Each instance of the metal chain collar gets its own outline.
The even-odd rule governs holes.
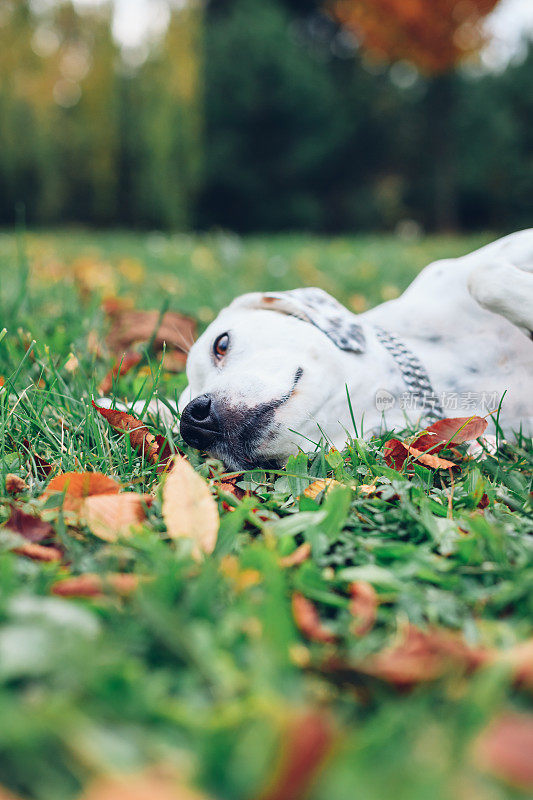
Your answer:
[[[376,338],[393,357],[412,396],[416,408],[426,412],[428,416],[443,417],[444,413],[441,402],[435,393],[429,377],[423,365],[414,353],[408,349],[404,343],[394,334],[379,327],[375,327]]]

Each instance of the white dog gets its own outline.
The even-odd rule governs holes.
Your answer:
[[[301,289],[285,292],[252,293],[239,297],[220,313],[190,349],[187,362],[188,387],[180,397],[181,433],[187,443],[223,460],[229,469],[279,465],[299,449],[309,450],[323,437],[341,450],[355,421],[360,433],[400,427],[432,417],[485,415],[496,410],[504,394],[499,423],[506,433],[521,429],[528,436],[533,434],[533,228],[507,237],[462,258],[439,261],[425,268],[401,297],[356,316],[320,289]],[[168,417],[165,407],[157,402],[149,409]]]
[[[232,469],[280,464],[299,449],[309,450],[323,436],[340,449],[353,429],[352,412],[360,432],[406,425],[406,418],[412,421],[429,416],[467,416],[495,411],[505,393],[499,422],[505,432],[521,429],[529,436],[533,430],[533,229],[513,234],[464,257],[436,262],[425,269],[401,297],[356,316],[320,289],[302,289],[286,292],[251,293],[240,297],[223,310],[192,347],[187,360],[188,387],[180,398],[181,434],[186,442],[223,460]]]

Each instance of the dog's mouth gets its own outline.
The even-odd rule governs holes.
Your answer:
[[[274,437],[281,427],[274,419],[276,410],[288,402],[293,396],[303,374],[303,369],[298,366],[290,390],[280,398],[259,404],[254,407],[233,406],[225,402],[210,397],[211,404],[210,421],[200,422],[190,415],[186,407],[182,414],[181,433],[185,442],[195,448],[207,451],[210,455],[223,461],[227,468],[238,470],[249,470],[254,468],[269,469],[278,469],[284,460],[271,452],[263,457],[261,453],[261,446]]]

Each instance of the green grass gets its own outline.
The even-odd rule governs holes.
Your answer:
[[[291,460],[286,470],[273,474],[253,472],[243,482],[254,494],[242,501],[219,497],[221,525],[216,552],[200,565],[191,560],[187,543],[169,541],[163,523],[157,472],[92,410],[90,400],[111,363],[88,346],[94,331],[105,335],[102,293],[131,296],[138,307],[161,308],[167,296],[172,308],[197,316],[203,325],[237,293],[318,284],[358,310],[399,293],[429,260],[470,251],[488,238],[430,239],[409,243],[381,236],[328,240],[298,236],[240,239],[222,234],[204,237],[66,232],[28,235],[22,242],[9,232],[0,235],[0,326],[8,329],[0,344],[0,425],[0,783],[24,799],[69,800],[96,776],[164,764],[214,799],[257,799],[279,772],[280,751],[289,759],[296,747],[287,730],[305,709],[333,728],[333,747],[313,781],[310,800],[414,800],[468,798],[495,800],[520,796],[518,790],[479,770],[471,749],[480,731],[503,710],[531,710],[531,694],[513,686],[510,671],[499,664],[468,677],[456,671],[403,693],[382,681],[364,678],[354,665],[398,639],[407,624],[454,630],[470,644],[505,649],[532,637],[533,573],[532,441],[520,437],[484,461],[465,461],[452,487],[449,476],[419,467],[409,476],[388,470],[381,453],[385,439],[351,440],[342,455],[323,449]],[[155,499],[143,531],[114,545],[100,541],[86,529],[69,527],[58,509],[37,499],[45,486],[23,442],[60,470],[101,470],[136,491],[154,491]],[[2,527],[14,501],[3,494],[6,473],[20,474],[29,485],[19,504],[52,519],[68,567],[33,562],[11,552],[21,542]],[[51,584],[65,574],[122,571],[148,578],[132,597],[73,601],[50,596]],[[176,396],[185,380],[151,364],[120,379],[119,397]],[[380,598],[376,624],[365,636],[355,636],[349,606],[349,583],[362,580],[372,583]],[[290,599],[295,591],[311,600],[337,644],[307,641],[294,624]],[[330,477],[345,485],[313,500],[300,494],[312,479]],[[300,566],[283,569],[278,560],[304,541],[312,546],[312,557]],[[224,469],[185,447],[191,461],[206,479]],[[354,486],[377,482],[381,494],[367,497]],[[79,360],[74,372],[64,368],[71,353]],[[490,503],[482,513],[477,506],[485,493]],[[325,668],[334,655],[344,668]],[[305,725],[296,739],[305,740]]]

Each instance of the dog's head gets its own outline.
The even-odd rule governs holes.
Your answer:
[[[300,289],[289,292],[248,294],[238,298],[220,314],[191,348],[187,363],[188,386],[180,399],[181,433],[186,442],[219,458],[231,469],[278,465],[305,443],[305,436],[316,442],[320,437],[319,427],[320,414],[333,392],[343,391],[347,353],[362,353],[365,348],[364,334],[355,317],[321,289]]]

